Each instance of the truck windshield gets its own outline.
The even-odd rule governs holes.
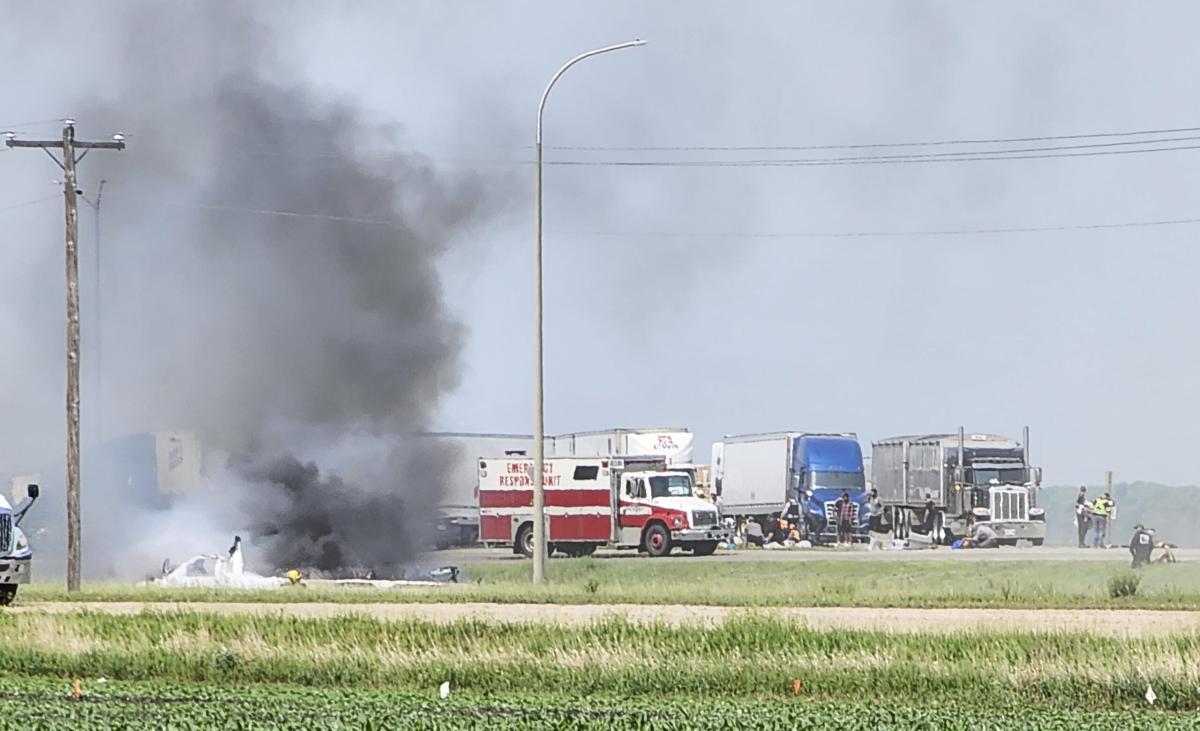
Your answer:
[[[861,490],[865,488],[865,478],[863,472],[811,472],[811,489]]]
[[[991,484],[993,479],[1002,484],[1022,484],[1026,483],[1025,471],[1022,467],[1003,468],[997,467],[979,468],[972,468],[973,479],[971,484],[978,485],[984,485]]]
[[[692,487],[691,480],[685,475],[669,475],[665,476],[654,476],[649,478],[651,493],[651,497],[657,498],[666,497],[688,497],[692,495]]]

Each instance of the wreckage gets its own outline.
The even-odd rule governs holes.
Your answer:
[[[190,558],[178,566],[172,569],[169,559],[164,560],[161,577],[148,583],[171,587],[198,588],[238,588],[247,589],[278,588],[290,582],[287,578],[268,577],[245,571],[240,536],[235,536],[233,545],[225,557],[214,554],[199,554]]]
[[[233,544],[225,556],[214,554],[197,554],[177,566],[172,566],[169,559],[164,560],[160,577],[142,583],[144,585],[181,588],[274,589],[289,585],[303,585],[302,572],[294,569],[281,577],[265,576],[245,570],[241,537],[235,535]],[[459,570],[455,565],[429,570],[406,571],[402,579],[376,579],[373,572],[357,569],[349,578],[315,579],[306,582],[316,585],[347,586],[362,586],[381,589],[415,586],[439,586],[458,582]]]

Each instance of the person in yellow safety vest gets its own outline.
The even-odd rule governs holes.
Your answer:
[[[1091,521],[1094,532],[1093,537],[1093,548],[1103,548],[1106,531],[1107,523],[1112,503],[1109,493],[1105,493],[1102,497],[1098,498],[1092,503],[1091,513]]]

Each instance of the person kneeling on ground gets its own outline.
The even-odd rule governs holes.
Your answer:
[[[1135,569],[1150,563],[1151,554],[1154,547],[1153,537],[1150,532],[1146,530],[1142,524],[1137,524],[1129,543],[1129,548],[1132,558],[1131,568]]]
[[[970,530],[967,537],[962,540],[961,548],[995,548],[999,546],[999,539],[994,529],[985,524],[976,523]]]
[[[751,519],[747,519],[745,526],[745,540],[747,545],[754,545],[760,548],[764,546],[765,541],[761,524],[757,520]]]
[[[789,535],[788,522],[782,517],[776,521],[770,537],[769,543],[785,546]]]

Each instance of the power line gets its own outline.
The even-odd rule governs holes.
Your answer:
[[[728,233],[698,232],[686,233],[656,232],[612,232],[602,231],[580,232],[568,232],[564,235],[615,238],[699,238],[784,239],[853,238],[888,238],[941,236],[990,235],[1134,228],[1200,224],[1200,217],[1143,221],[1061,225],[991,228],[944,229],[896,231],[799,232],[793,233],[754,232]]]
[[[852,238],[891,238],[928,236],[991,235],[1154,227],[1200,224],[1200,218],[1180,218],[1173,219],[1038,226],[910,230],[894,231],[790,232],[666,232],[564,231],[562,235],[580,237],[710,239],[781,239]],[[406,226],[402,221],[272,209],[252,208],[166,199],[150,196],[110,192],[109,196],[166,205],[217,211],[246,213],[256,215],[346,222],[399,228]]]
[[[212,204],[165,199],[156,197],[116,192],[109,192],[110,197],[151,202],[161,205],[193,208],[205,210],[235,212],[259,215],[305,219],[326,220],[357,223],[401,228],[406,226],[403,222],[395,220],[375,219],[328,214],[269,209],[250,208],[219,204]]]
[[[1144,136],[1200,132],[1200,126],[1133,130],[1015,137],[991,137],[866,143],[779,145],[659,145],[637,146],[602,145],[546,145],[545,150],[604,152],[676,152],[697,151],[724,152],[841,150],[916,147],[1004,144]],[[398,150],[414,152],[423,148],[445,148],[511,150],[533,150],[533,145],[513,145],[455,142],[426,142]],[[314,152],[303,154],[288,153],[281,150],[258,147],[257,151],[267,154],[301,157],[339,157],[337,153]],[[256,137],[262,139],[279,140],[278,134],[256,134],[252,132],[240,132],[236,137],[243,140]],[[313,135],[312,139],[316,142],[325,138]],[[156,144],[145,140],[139,140],[139,144]]]
[[[55,194],[15,204],[0,208],[0,213],[2,213],[45,202],[56,199],[60,196]]]
[[[55,123],[61,123],[62,119],[58,118],[59,119],[40,120],[4,125],[0,125],[0,131],[12,130],[17,129]]]
[[[1008,154],[1009,151],[1001,151],[990,156],[982,151],[970,153],[972,157],[944,157],[914,156],[897,159],[884,156],[855,159],[828,159],[758,160],[730,161],[670,160],[632,161],[623,160],[605,161],[582,161],[572,160],[546,161],[546,165],[578,167],[687,167],[695,168],[708,167],[750,168],[757,167],[811,167],[968,162],[1000,161],[1107,156],[1194,150],[1200,149],[1200,145],[1119,150],[1098,150],[1075,153],[1058,152],[1041,154]]]
[[[1047,155],[1035,157],[1031,154],[1122,147],[1131,147],[1129,154],[1197,149],[1192,146],[1148,148],[1142,146],[1200,140],[1200,134],[1177,137],[1163,137],[1069,145],[1057,145],[989,150],[962,150],[949,152],[835,157],[693,160],[616,160],[568,159],[547,161],[546,165],[571,166],[661,167],[753,167],[828,166],[842,164],[887,164],[891,162],[933,162],[958,159],[974,162],[996,159],[1042,159],[1054,157],[1077,157],[1086,155]],[[1114,132],[1020,137],[964,139],[879,143],[777,146],[649,146],[641,147],[595,146],[591,147],[575,146],[547,147],[547,149],[567,151],[699,151],[765,151],[836,150],[973,145],[1131,137],[1200,132],[1200,126]],[[532,165],[532,160],[510,159],[439,158],[422,154],[418,148],[408,147],[389,151],[378,151],[374,156],[416,154],[433,163],[467,164]],[[343,159],[341,153],[316,151],[301,153],[254,146],[243,148],[249,154],[296,159]],[[514,147],[473,145],[481,148],[525,150],[529,147]]]
[[[974,150],[954,152],[867,156],[726,160],[590,160],[568,159],[544,161],[545,166],[575,167],[720,168],[821,167],[960,162],[979,162],[1110,156],[1197,150],[1200,145],[1179,145],[1159,147],[1134,147],[1119,150],[1095,148],[1200,141],[1200,135],[1149,140],[1005,149],[1001,150]],[[473,165],[506,165],[533,166],[533,160],[497,160],[450,158],[433,158],[422,156],[428,162]],[[325,153],[298,155],[261,150],[247,149],[246,154],[286,157],[298,159],[342,159],[340,155]],[[358,169],[358,165],[352,162],[321,162],[320,169]],[[399,181],[397,177],[378,177],[386,181]]]
[[[1183,127],[1179,128],[1156,129],[1099,133],[1090,133],[1020,137],[935,140],[900,142],[844,144],[753,146],[712,145],[702,146],[547,146],[547,149],[579,151],[785,151],[860,149],[908,147],[945,146],[976,144],[1000,144],[1132,136],[1200,132],[1200,127]]]
[[[991,151],[972,150],[951,152],[890,155],[853,156],[845,157],[772,160],[768,159],[762,160],[728,161],[731,162],[743,162],[749,164],[827,162],[847,162],[922,159],[949,158],[977,155],[1000,155],[1092,149],[1193,141],[1200,140],[1200,136],[1185,136],[1181,137],[1128,141],[1020,148],[1013,148]]]

